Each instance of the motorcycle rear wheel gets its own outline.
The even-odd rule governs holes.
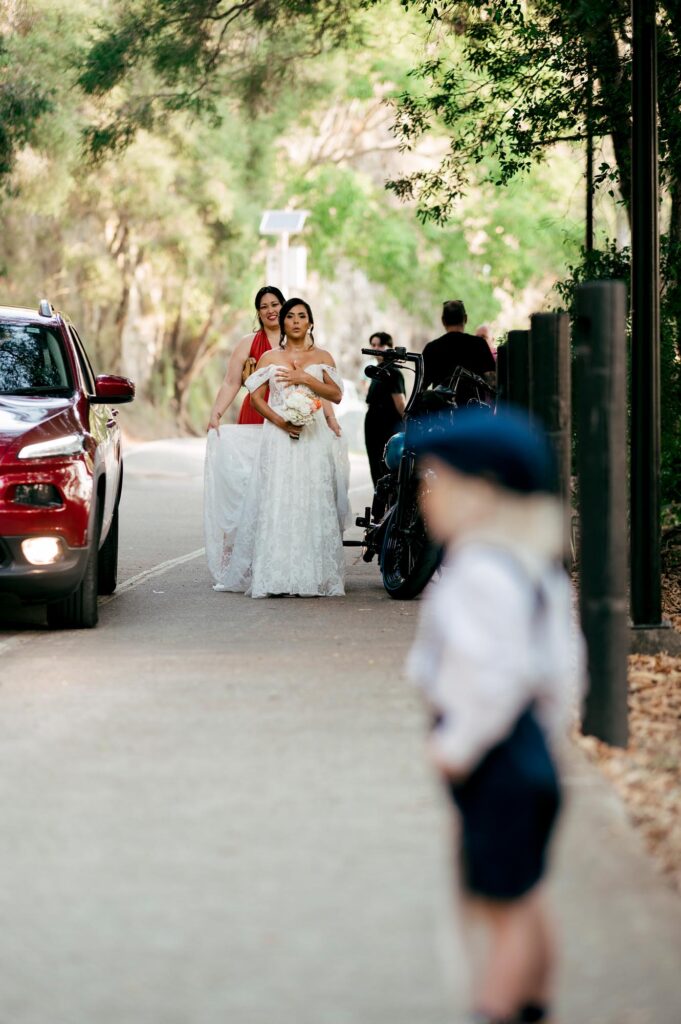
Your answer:
[[[397,509],[393,509],[387,524],[382,549],[380,563],[384,587],[391,598],[399,600],[409,600],[418,596],[426,586],[439,564],[441,557],[441,550],[430,541],[421,518],[414,508],[414,527],[409,538],[397,529]]]

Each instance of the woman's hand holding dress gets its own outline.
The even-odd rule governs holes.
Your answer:
[[[207,430],[216,429],[214,430],[219,430],[221,417],[221,413],[218,413],[214,407],[210,414]]]
[[[238,342],[230,357],[226,374],[216,396],[210,415],[207,430],[215,429],[219,431],[221,417],[234,400],[242,386],[242,373],[244,363],[249,353],[254,336],[248,334]]]

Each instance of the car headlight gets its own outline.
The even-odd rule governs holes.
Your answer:
[[[18,453],[18,459],[32,459],[48,457],[64,456],[76,454],[84,450],[84,440],[82,435],[73,433],[42,442],[26,445]]]

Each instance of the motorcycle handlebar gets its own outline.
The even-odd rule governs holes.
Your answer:
[[[379,354],[382,358],[378,365],[372,368],[376,372],[366,375],[372,378],[379,377],[387,368],[386,364],[396,362],[413,363],[415,376],[414,386],[404,411],[404,418],[408,417],[422,388],[424,376],[424,362],[422,354],[409,352],[403,347],[381,349],[361,349],[362,353],[375,356]]]
[[[469,370],[460,366],[455,371],[451,378],[452,386],[456,386],[462,377],[470,381],[476,385],[483,388],[494,395],[496,389],[482,377]]]
[[[377,355],[385,359],[392,359],[417,363],[423,359],[422,353],[413,353],[409,352],[403,347],[378,349],[370,348],[361,348],[362,354],[377,356]]]

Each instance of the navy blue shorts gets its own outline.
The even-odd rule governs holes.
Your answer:
[[[544,875],[547,849],[560,807],[561,798],[557,773],[542,731],[532,711],[528,710],[521,716],[509,737],[492,749],[462,784],[449,784],[450,794],[462,817],[461,853],[463,884],[468,893],[500,901],[516,900],[534,887]]]

